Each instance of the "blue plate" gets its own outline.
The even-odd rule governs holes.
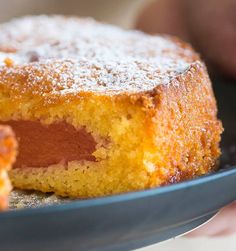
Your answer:
[[[223,152],[221,164],[221,168],[218,172],[186,182],[150,190],[81,201],[75,201],[60,205],[48,206],[40,208],[11,211],[0,214],[0,251],[53,251],[104,250],[129,250],[145,246],[171,238],[184,233],[196,227],[210,219],[219,209],[236,199],[236,167],[236,150],[234,154],[236,143],[236,122],[235,118],[236,104],[236,85],[216,80],[214,84],[216,95],[219,101],[220,116],[224,122],[225,131],[222,144]]]

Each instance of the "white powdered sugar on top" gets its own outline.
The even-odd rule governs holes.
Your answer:
[[[83,91],[101,92],[105,93],[138,92],[151,90],[161,84],[168,84],[170,80],[189,69],[190,65],[198,59],[191,49],[180,43],[161,36],[150,36],[137,31],[128,31],[109,25],[101,24],[89,19],[68,18],[57,16],[39,16],[37,17],[28,17],[17,19],[5,24],[0,25],[0,71],[6,71],[6,74],[22,74],[27,73],[27,81],[31,83],[31,86],[39,85],[40,81],[50,83],[50,91],[57,92],[61,94],[71,93]],[[6,70],[4,61],[7,57],[14,61],[14,65]],[[44,89],[42,85],[40,90],[42,93]],[[35,72],[42,72],[36,76]]]

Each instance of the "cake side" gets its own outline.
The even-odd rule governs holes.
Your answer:
[[[150,163],[156,167],[156,171],[151,175],[149,185],[154,188],[157,184],[157,180],[161,179],[160,184],[170,184],[186,180],[206,174],[217,169],[217,163],[221,152],[219,145],[223,129],[221,121],[217,119],[217,107],[210,80],[208,76],[207,71],[204,64],[195,63],[191,66],[188,72],[179,76],[171,82],[169,86],[162,85],[155,90],[152,94],[157,98],[154,102],[155,111],[152,120],[152,134],[155,140],[152,153],[149,152]]]

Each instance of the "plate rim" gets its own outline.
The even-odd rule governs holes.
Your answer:
[[[128,201],[140,199],[147,197],[157,196],[158,195],[168,193],[179,190],[184,189],[198,185],[204,184],[209,182],[213,182],[224,177],[236,174],[236,166],[232,166],[225,169],[222,169],[212,173],[186,181],[161,187],[158,187],[145,190],[129,192],[121,194],[113,195],[102,197],[79,200],[71,201],[59,204],[49,205],[44,205],[34,208],[30,208],[14,209],[0,213],[0,219],[11,217],[29,216],[33,214],[45,214],[59,212],[64,211],[68,211],[85,208],[91,207],[102,206],[110,204]]]

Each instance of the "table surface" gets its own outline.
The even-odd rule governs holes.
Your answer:
[[[232,235],[232,236],[220,238],[184,238],[182,237],[171,240],[144,248],[136,250],[137,251],[210,251],[208,250],[220,251],[224,250],[229,251],[235,251],[236,249],[236,235]]]

